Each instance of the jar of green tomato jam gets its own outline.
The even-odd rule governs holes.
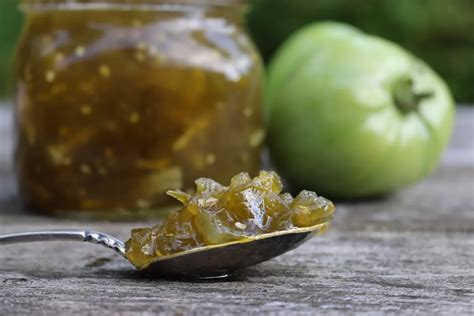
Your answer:
[[[232,175],[245,170],[254,176],[260,168],[260,152],[264,135],[261,110],[262,67],[260,57],[245,30],[243,16],[244,2],[236,0],[22,0],[26,20],[17,52],[17,88],[16,92],[17,130],[16,162],[21,195],[28,206],[34,210],[64,215],[113,218],[137,218],[144,214],[158,215],[170,206],[171,200],[164,194],[170,188],[192,189],[195,178],[208,177],[227,183]]]

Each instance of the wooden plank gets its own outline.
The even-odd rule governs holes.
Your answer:
[[[133,272],[124,260],[101,248],[78,244],[50,244],[46,246],[29,245],[3,248],[0,272],[0,303],[5,316],[15,312],[41,314],[81,312],[86,314],[91,313],[165,312],[174,313],[202,312],[207,313],[229,313],[296,312],[300,313],[353,312],[391,312],[441,314],[468,314],[473,312],[473,290],[474,278],[472,271],[474,241],[471,235],[461,233],[401,232],[343,232],[334,230],[326,235],[291,253],[256,267],[246,270],[230,280],[211,282],[186,282],[159,280],[148,280]]]
[[[28,244],[0,247],[0,315],[25,314],[43,315],[76,313],[101,315],[114,314],[155,314],[160,312],[179,314],[191,313],[218,314],[296,313],[300,314],[335,313],[474,314],[474,108],[459,108],[453,140],[443,159],[441,167],[425,181],[384,199],[351,203],[339,203],[333,227],[328,234],[314,239],[297,250],[268,262],[246,270],[230,279],[210,282],[205,281],[149,280],[137,273],[127,262],[110,251],[94,245],[68,243]],[[10,111],[0,107],[0,234],[27,230],[69,228],[88,228],[111,233],[126,240],[130,228],[150,223],[125,223],[85,222],[37,216],[21,211],[14,187],[11,157]]]

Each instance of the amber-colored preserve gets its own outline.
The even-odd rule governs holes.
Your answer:
[[[167,192],[183,204],[182,210],[172,212],[164,222],[152,228],[134,229],[130,240],[127,241],[127,257],[137,268],[142,269],[146,267],[152,262],[162,257],[202,247],[249,239],[260,235],[287,230],[294,228],[321,225],[320,230],[326,229],[332,218],[335,208],[332,202],[309,191],[303,191],[294,198],[288,193],[282,193],[282,183],[276,173],[262,171],[258,176],[252,179],[247,173],[241,173],[232,178],[228,187],[220,184],[210,179],[201,178],[196,181],[197,192],[193,195],[177,190]]]
[[[193,180],[199,177],[209,177],[225,182],[241,170],[256,174],[260,167],[260,148],[264,136],[261,114],[261,94],[262,68],[260,59],[243,26],[241,1],[232,0],[137,0],[131,1],[99,0],[23,0],[23,9],[26,13],[26,21],[17,54],[17,120],[18,138],[16,156],[21,193],[26,203],[35,209],[63,214],[103,216],[113,218],[124,214],[135,217],[143,210],[156,210],[173,200],[163,194],[169,188],[179,188],[185,191],[193,189]]]

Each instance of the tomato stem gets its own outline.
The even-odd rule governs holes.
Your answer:
[[[406,79],[400,80],[395,83],[393,91],[393,98],[395,103],[399,110],[403,113],[408,113],[413,111],[417,111],[420,103],[424,99],[432,97],[434,93],[428,92],[418,92],[414,91],[413,84],[413,80],[410,78]]]

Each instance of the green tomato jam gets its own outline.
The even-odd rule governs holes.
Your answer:
[[[240,173],[232,178],[229,186],[224,186],[213,180],[205,178],[201,178],[196,181],[197,191],[192,195],[179,190],[168,191],[168,194],[181,202],[183,206],[181,210],[171,212],[165,221],[152,228],[133,229],[131,238],[127,242],[127,257],[137,268],[142,269],[158,258],[200,247],[223,244],[274,232],[289,230],[293,228],[321,225],[321,231],[327,228],[335,210],[335,206],[332,202],[309,191],[303,191],[294,198],[288,193],[282,193],[282,184],[277,174],[273,172],[262,171],[259,176],[252,179],[247,173]]]
[[[98,212],[113,218],[124,212],[131,212],[132,218],[137,210],[155,210],[173,201],[164,194],[168,189],[179,188],[185,191],[193,190],[193,180],[204,175],[225,182],[241,170],[256,174],[260,168],[260,150],[264,136],[261,113],[261,87],[262,69],[260,59],[242,25],[241,8],[237,5],[195,5],[166,5],[166,1],[150,1],[149,5],[128,4],[126,9],[114,2],[104,7],[96,5],[95,1],[25,0],[26,22],[17,55],[17,122],[18,138],[16,156],[21,194],[27,204],[38,210],[82,214]]]

